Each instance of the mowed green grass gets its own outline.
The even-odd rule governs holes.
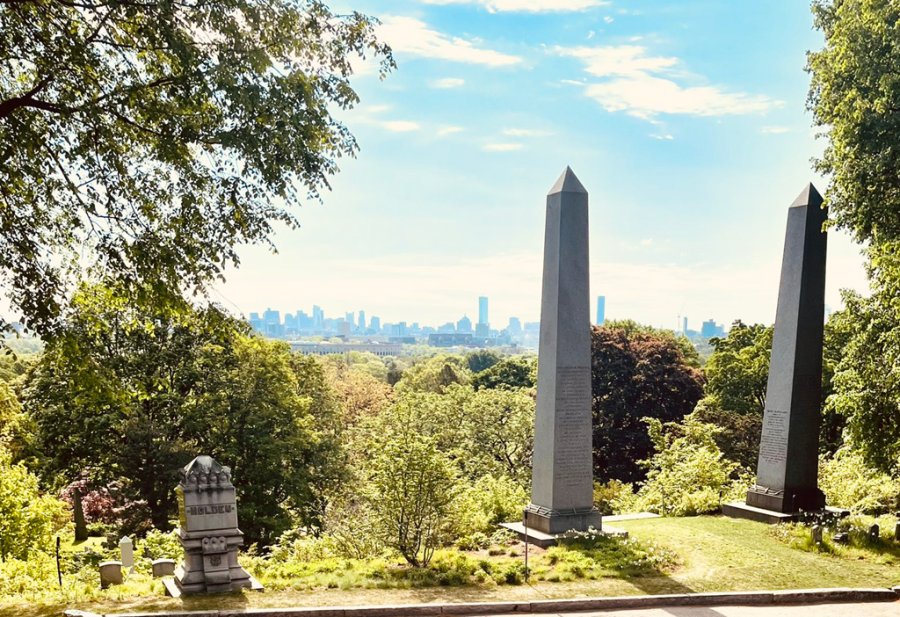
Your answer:
[[[804,552],[779,541],[769,525],[721,517],[647,519],[614,523],[637,538],[666,546],[679,556],[679,565],[667,574],[624,579],[614,578],[568,582],[543,582],[521,585],[442,587],[411,589],[325,589],[309,591],[248,592],[223,596],[193,597],[180,600],[162,597],[162,584],[158,581],[110,589],[103,600],[84,603],[52,601],[44,604],[0,603],[0,615],[59,615],[64,608],[78,608],[99,613],[164,610],[198,610],[218,608],[239,608],[492,601],[526,601],[553,598],[775,589],[839,587],[889,587],[900,583],[900,562],[895,551],[877,553],[850,548],[839,555]]]
[[[683,564],[669,576],[643,582],[649,593],[670,593],[680,587],[692,592],[841,587],[889,587],[900,584],[900,560],[890,553],[877,553],[849,548],[839,555],[806,552],[790,547],[776,538],[771,526],[761,523],[718,516],[688,518],[664,518],[629,521],[615,524],[637,537],[668,546],[680,555]]]

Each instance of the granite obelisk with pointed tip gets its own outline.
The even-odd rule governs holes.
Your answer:
[[[757,484],[748,491],[746,505],[782,513],[815,510],[825,507],[825,499],[817,484],[818,444],[822,387],[825,273],[827,237],[822,227],[827,217],[822,198],[810,183],[801,193],[789,209],[768,381],[757,473]]]
[[[539,357],[532,487],[532,502],[525,510],[525,524],[529,527],[550,534],[601,527],[601,516],[593,505],[592,482],[591,386],[588,224],[588,193],[568,166],[547,196],[539,351]]]

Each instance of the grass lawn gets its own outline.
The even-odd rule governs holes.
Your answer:
[[[719,517],[647,519],[615,523],[636,538],[661,544],[678,555],[678,565],[668,572],[628,578],[614,577],[563,582],[535,581],[522,585],[473,585],[423,588],[283,590],[175,600],[163,597],[161,582],[137,578],[125,585],[106,591],[100,600],[85,602],[61,594],[38,603],[0,601],[0,615],[59,615],[63,608],[78,608],[100,612],[122,612],[142,610],[199,610],[213,608],[234,608],[482,601],[502,600],[521,601],[551,598],[741,590],[831,587],[888,587],[900,583],[900,549],[896,545],[880,552],[849,548],[834,555],[808,552],[793,548],[776,538],[771,527],[760,523]],[[539,565],[542,551],[533,550],[534,563]]]

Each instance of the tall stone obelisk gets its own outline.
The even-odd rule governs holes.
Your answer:
[[[550,534],[601,527],[601,515],[593,506],[589,278],[588,193],[568,166],[547,195],[538,371],[537,400],[533,461],[532,501],[525,511],[525,526]]]
[[[779,291],[757,472],[757,484],[748,491],[746,505],[787,514],[824,508],[825,499],[817,484],[818,445],[822,388],[825,274],[827,239],[823,226],[828,214],[822,207],[823,199],[810,183],[789,208]]]

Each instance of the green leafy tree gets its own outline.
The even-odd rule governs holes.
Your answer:
[[[472,381],[473,387],[477,390],[485,388],[491,389],[502,388],[534,388],[537,380],[537,357],[520,355],[504,358],[492,366],[476,374]]]
[[[229,317],[216,308],[148,314],[108,288],[99,286],[86,288],[75,300],[76,310],[63,335],[54,338],[24,387],[26,407],[36,423],[44,476],[56,484],[66,485],[87,469],[94,483],[118,482],[126,499],[145,502],[154,526],[165,530],[175,511],[174,489],[179,480],[179,469],[198,454],[208,454],[233,468],[238,494],[242,528],[250,541],[269,542],[297,516],[307,525],[316,525],[322,509],[320,492],[340,475],[341,458],[336,446],[336,411],[321,368],[312,359],[294,358],[286,345],[250,338],[247,325]]]
[[[697,358],[690,359],[685,356],[685,349],[693,349],[689,342],[681,342],[671,332],[662,333],[627,322],[623,326],[613,323],[592,329],[592,370],[594,475],[602,481],[614,479],[629,483],[644,479],[645,470],[637,463],[652,456],[653,445],[643,419],[648,417],[675,423],[692,411],[702,394],[702,375],[693,365]]]
[[[817,163],[818,171],[831,176],[826,196],[830,215],[840,225],[852,231],[858,240],[881,241],[900,240],[900,152],[896,145],[896,136],[900,130],[900,82],[897,78],[897,59],[900,55],[900,4],[889,0],[813,0],[812,7],[816,27],[824,34],[824,49],[809,54],[807,67],[812,76],[808,104],[817,126],[823,127],[827,143],[823,156]]]
[[[456,489],[456,477],[452,462],[438,449],[434,439],[415,430],[416,419],[408,416],[409,408],[397,407],[392,430],[377,441],[377,454],[372,464],[371,486],[373,508],[386,545],[395,549],[414,567],[424,567],[428,565],[437,547],[445,541],[450,508]]]
[[[726,336],[710,339],[713,350],[704,368],[706,382],[704,386],[705,395],[692,414],[696,420],[716,425],[721,429],[715,433],[714,438],[726,457],[749,469],[756,469],[766,395],[773,331],[773,327],[759,324],[746,325],[737,320]]]
[[[0,445],[0,561],[11,559],[27,560],[34,551],[49,550],[51,546],[52,536],[68,520],[68,509],[65,503],[53,497],[39,492],[38,478],[30,473],[23,464],[12,464],[10,453]]]
[[[28,418],[22,410],[22,406],[12,388],[0,380],[0,449],[5,450],[12,456],[13,460],[17,460],[28,450],[33,446],[33,434],[34,428]]]
[[[469,370],[473,373],[478,373],[488,369],[497,364],[502,359],[500,355],[490,350],[482,349],[468,353],[466,356],[466,360]]]
[[[462,471],[473,480],[489,475],[498,478],[508,478],[525,487],[530,485],[534,432],[535,400],[533,394],[527,390],[485,389],[472,392],[462,399],[462,414],[459,421],[459,439],[452,451]]]
[[[900,284],[900,261],[900,157],[895,138],[900,128],[900,82],[897,78],[897,58],[900,54],[900,5],[886,0],[814,0],[812,7],[816,26],[824,35],[824,48],[809,54],[807,67],[812,76],[808,102],[816,125],[823,127],[827,146],[816,166],[831,177],[826,199],[830,216],[841,226],[851,231],[858,240],[871,242],[867,252],[871,298],[845,292],[846,309],[832,319],[834,333],[842,349],[836,354],[826,346],[826,374],[833,372],[833,390],[826,407],[826,414],[832,414],[834,430],[840,427],[840,418],[845,419],[852,447],[863,455],[867,465],[896,474],[900,468],[900,425],[898,409],[896,360],[900,351],[900,328],[895,301]]]
[[[643,463],[648,469],[647,477],[637,494],[637,508],[666,515],[683,516],[700,514],[717,511],[722,501],[740,495],[749,485],[749,479],[739,473],[740,465],[724,458],[716,443],[714,436],[718,429],[714,426],[688,417],[681,423],[663,423],[654,418],[646,418],[650,437],[654,444],[655,455]]]
[[[722,407],[742,415],[755,414],[760,416],[764,412],[773,332],[774,327],[757,324],[748,326],[739,321],[734,324],[725,337],[710,339],[714,350],[704,367],[706,382],[704,388],[707,396],[714,396]]]
[[[403,372],[402,378],[397,382],[395,387],[398,392],[416,391],[442,394],[451,386],[455,384],[467,385],[471,382],[472,373],[465,358],[461,356],[443,354],[430,357],[417,362]]]
[[[202,413],[201,431],[195,436],[199,452],[207,452],[231,467],[238,496],[238,515],[248,543],[272,544],[298,518],[307,526],[321,526],[325,494],[343,478],[343,460],[336,430],[337,410],[320,366],[314,358],[293,357],[286,343],[242,336],[236,338],[222,368],[214,366],[206,378],[197,384],[196,411]]]
[[[873,292],[872,297],[867,298],[846,290],[843,297],[846,308],[834,316],[835,328],[850,337],[835,367],[833,393],[827,400],[828,410],[846,417],[848,436],[853,447],[863,455],[867,464],[884,472],[896,474],[900,471],[900,392],[896,386],[900,381],[900,310],[896,299],[900,292],[900,243],[889,243],[872,247],[873,260],[870,266],[870,282]]]
[[[372,19],[357,13],[335,14],[320,0],[211,0],[206,2],[13,0],[0,4],[0,49],[6,61],[0,64],[0,234],[0,284],[31,330],[45,336],[58,330],[73,284],[84,268],[119,281],[134,301],[165,300],[186,291],[202,290],[230,264],[238,264],[237,244],[269,242],[274,222],[296,225],[290,208],[307,196],[315,197],[337,170],[337,158],[356,153],[357,142],[331,112],[351,107],[359,100],[349,81],[354,58],[370,56],[380,62],[382,74],[393,66],[389,49],[374,38]]]

